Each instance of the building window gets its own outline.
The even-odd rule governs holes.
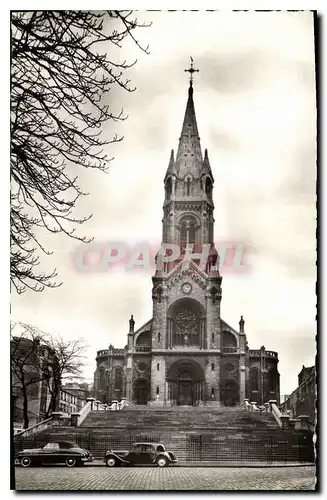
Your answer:
[[[160,365],[161,364],[157,363],[157,371],[159,371]]]
[[[190,194],[190,189],[191,181],[189,177],[187,180],[187,196],[191,195]]]
[[[158,334],[158,342],[160,342],[160,337],[161,339],[160,331]]]
[[[212,363],[211,366],[211,370],[214,371],[215,367],[214,363]]]
[[[215,390],[216,389],[212,388],[211,393],[212,400],[216,399],[215,398]]]
[[[212,184],[209,178],[207,176],[206,180],[205,189],[206,194],[209,196],[213,195],[212,194]]]
[[[269,369],[268,372],[268,383],[269,391],[271,392],[275,392],[276,388],[276,381],[275,370],[273,369]]]
[[[259,372],[258,368],[254,367],[250,369],[250,379],[251,391],[258,391],[259,385]]]
[[[159,395],[159,386],[157,386],[156,390],[156,394]]]
[[[215,341],[215,335],[213,331],[212,333],[212,343],[216,342]]]
[[[168,178],[166,185],[166,190],[167,198],[169,199],[172,193],[172,182],[171,178]]]
[[[187,244],[193,244],[193,246],[196,242],[196,231],[197,231],[196,227],[197,225],[195,217],[185,215],[180,222],[180,244],[181,250],[185,250]]]
[[[123,371],[121,367],[116,367],[115,370],[115,389],[118,390],[122,390],[123,375]]]

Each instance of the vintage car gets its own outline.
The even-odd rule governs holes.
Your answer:
[[[159,443],[135,443],[129,451],[114,451],[110,450],[106,452],[104,461],[108,467],[120,466],[125,465],[125,466],[138,465],[156,465],[159,467],[164,467],[177,462],[177,460],[174,453],[166,451],[165,446]]]
[[[93,461],[93,455],[88,451],[79,447],[76,443],[67,441],[58,441],[56,442],[49,442],[43,448],[26,449],[18,453],[18,462],[24,467],[53,463],[65,463],[67,467],[71,467],[84,465],[85,462]]]

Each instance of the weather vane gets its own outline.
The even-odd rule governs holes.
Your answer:
[[[199,72],[199,69],[194,69],[193,66],[193,59],[194,58],[190,57],[191,61],[190,68],[183,71],[191,73],[190,74],[190,84],[192,87],[193,79],[193,73],[198,72]]]

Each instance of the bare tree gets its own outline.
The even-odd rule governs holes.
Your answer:
[[[84,353],[86,348],[83,339],[79,339],[71,341],[66,341],[61,338],[50,338],[47,343],[47,345],[52,355],[49,361],[47,369],[46,378],[50,395],[50,402],[45,415],[45,419],[53,412],[58,410],[59,396],[60,390],[65,380],[75,378],[80,378],[81,376],[85,358]]]
[[[12,386],[13,392],[22,396],[24,428],[28,428],[30,411],[29,404],[31,400],[31,391],[32,385],[39,405],[39,393],[40,381],[47,388],[47,392],[50,396],[50,401],[44,413],[45,418],[58,409],[60,390],[65,380],[73,378],[81,378],[85,358],[84,354],[86,347],[82,339],[66,341],[59,337],[54,337],[31,325],[19,323],[20,335],[14,335],[15,325],[11,325],[11,354]]]
[[[48,253],[37,234],[38,227],[54,233],[60,232],[84,242],[91,240],[75,233],[76,226],[88,220],[90,215],[80,218],[74,217],[73,210],[79,197],[85,194],[80,188],[77,182],[78,177],[71,174],[70,165],[91,169],[107,170],[110,160],[104,150],[105,145],[121,141],[122,137],[107,139],[102,136],[102,125],[109,120],[120,121],[126,118],[123,111],[115,113],[108,103],[107,94],[115,85],[131,93],[134,89],[123,74],[136,63],[110,59],[108,53],[121,47],[126,37],[131,38],[142,51],[147,52],[134,37],[134,30],[139,27],[149,26],[131,17],[132,11],[36,11],[34,12],[12,12],[11,98],[11,281],[18,293],[23,293],[27,288],[40,292],[46,287],[61,286],[56,280],[56,270],[48,274],[37,270],[40,252]]]
[[[43,341],[43,338],[41,333],[28,325],[20,325],[23,329],[19,335],[14,335],[14,331],[15,325],[11,325],[11,340],[10,344],[11,358],[12,388],[14,394],[18,399],[22,398],[22,407],[24,428],[28,428],[30,412],[29,407],[29,403],[33,389],[37,392],[39,383],[44,379],[44,374],[40,365],[40,360]]]

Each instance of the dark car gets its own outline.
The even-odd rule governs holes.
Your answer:
[[[79,447],[76,443],[67,441],[58,441],[56,442],[49,442],[43,448],[26,449],[18,453],[18,460],[22,467],[27,467],[37,465],[53,463],[65,463],[67,467],[71,467],[84,465],[85,462],[93,461],[93,455],[88,451]]]
[[[159,443],[135,443],[129,451],[114,451],[110,450],[106,452],[104,460],[107,466],[111,467],[123,465],[156,465],[159,467],[164,467],[177,462],[177,460],[174,453],[166,451],[165,446]]]

